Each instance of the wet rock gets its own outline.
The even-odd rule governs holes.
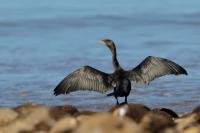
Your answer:
[[[118,118],[113,116],[112,114],[108,113],[98,113],[91,116],[84,122],[80,124],[80,125],[73,133],[108,133],[142,133],[142,129],[133,121],[127,118],[122,119],[118,119]]]
[[[0,127],[0,132],[7,133],[14,133],[25,132],[38,131],[42,131],[49,130],[55,122],[50,116],[49,113],[49,109],[45,107],[40,107],[36,108],[33,108],[28,115],[24,115],[23,117],[19,117],[18,119],[7,125],[1,128]]]
[[[156,114],[162,115],[162,116],[167,118],[168,119],[172,121],[173,119],[173,118],[170,114],[166,112],[161,110],[162,109],[156,108],[154,109],[153,110],[152,108],[151,113]]]
[[[171,127],[173,127],[175,124],[173,120],[168,118],[168,117],[163,116],[162,114],[159,114],[151,112],[147,114],[142,118],[140,125],[142,128],[143,129],[147,132],[154,133],[158,133],[162,131],[164,131],[164,129]]]
[[[178,118],[179,117],[177,113],[176,114],[173,110],[166,108],[156,108],[151,110],[153,111],[157,112],[155,111],[161,112],[159,111],[167,113],[169,115],[173,118]]]
[[[67,106],[59,106],[53,107],[50,109],[50,113],[51,117],[55,119],[56,120],[60,120],[58,119],[62,118],[67,115],[72,115],[76,113],[78,113],[78,109],[76,107],[69,105]]]
[[[170,116],[174,118],[178,118],[179,117],[177,113],[170,109],[165,108],[161,108],[160,110],[165,112],[169,114]]]
[[[114,115],[119,117],[123,117],[125,116],[137,122],[138,123],[139,123],[143,116],[151,110],[147,107],[141,104],[127,104],[129,105],[117,106],[111,109],[111,113],[112,111]]]
[[[67,133],[73,131],[78,125],[78,121],[73,117],[67,116],[67,117],[60,119],[53,127],[50,131],[50,133]]]
[[[18,117],[18,113],[11,109],[6,108],[2,108],[1,110],[0,108],[0,126],[3,126],[10,123]]]

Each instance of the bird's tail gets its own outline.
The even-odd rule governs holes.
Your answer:
[[[107,94],[107,96],[114,96],[114,92]]]

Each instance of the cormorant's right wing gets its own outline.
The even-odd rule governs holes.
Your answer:
[[[54,90],[54,95],[65,94],[75,91],[80,90],[86,90],[97,91],[103,93],[113,88],[112,85],[112,79],[111,74],[108,74],[100,71],[89,66],[85,66],[79,69],[78,69],[70,74],[61,81]]]

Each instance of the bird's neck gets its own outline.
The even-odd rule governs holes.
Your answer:
[[[117,54],[115,46],[114,46],[112,50],[111,48],[112,56],[112,62],[114,70],[118,70],[122,68],[121,67],[119,63],[117,58]]]

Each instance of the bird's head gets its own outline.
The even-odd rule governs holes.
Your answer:
[[[115,45],[113,41],[109,39],[104,39],[97,41],[101,44],[105,45],[111,50],[115,49]]]

